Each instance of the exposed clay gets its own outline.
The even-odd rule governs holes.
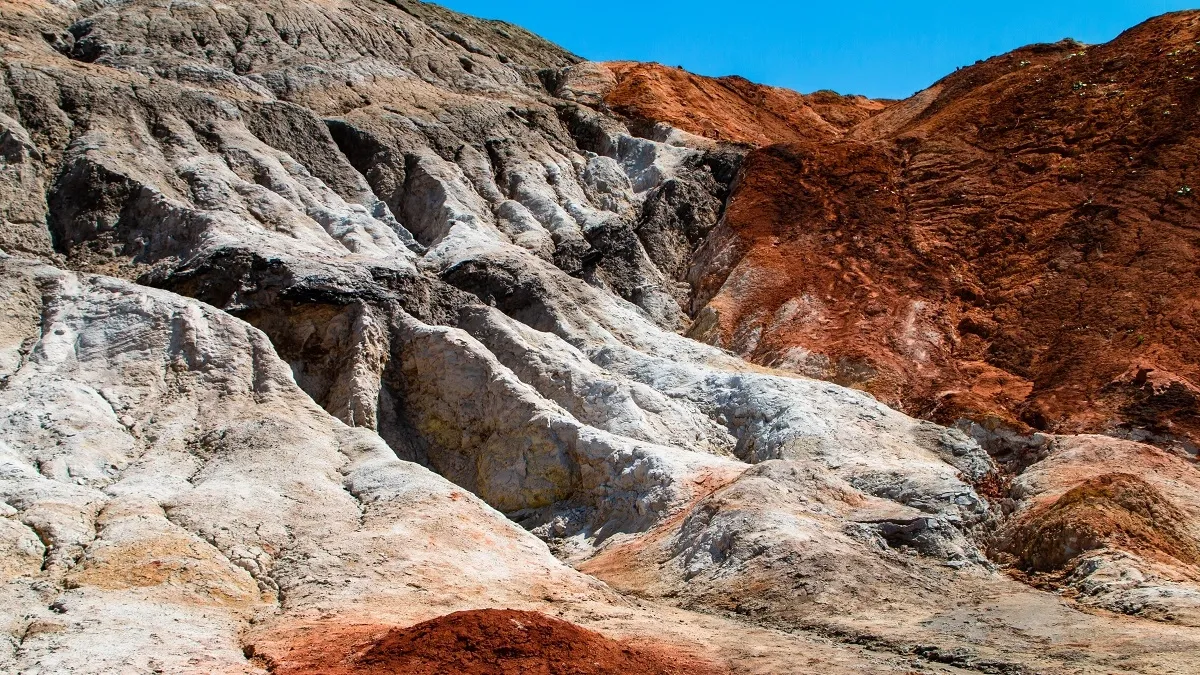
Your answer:
[[[1192,451],[1200,428],[1200,357],[1194,300],[1200,291],[1197,263],[1194,152],[1197,129],[1188,107],[1200,89],[1200,15],[1188,12],[1156,18],[1101,46],[1068,42],[1027,47],[968,68],[856,125],[840,140],[810,138],[760,149],[749,156],[722,226],[713,231],[691,274],[696,281],[694,336],[722,345],[755,361],[866,390],[911,413],[948,423],[964,417],[1018,432],[1105,432]]]
[[[843,96],[830,92],[803,95],[790,90],[756,84],[740,77],[706,78],[680,69],[654,64],[626,62],[604,63],[616,80],[604,95],[604,102],[616,112],[635,121],[662,122],[696,135],[717,141],[759,146],[775,143],[833,138],[884,108],[886,104],[857,96]]]
[[[260,655],[274,675],[389,675],[400,672],[409,675],[434,675],[445,673],[468,675],[618,675],[634,673],[649,675],[716,675],[725,671],[668,648],[631,645],[538,612],[496,609],[455,612],[405,628],[381,629],[377,626],[315,626],[303,632],[279,657]]]

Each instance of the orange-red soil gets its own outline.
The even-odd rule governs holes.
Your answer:
[[[963,417],[1024,431],[1150,433],[1163,443],[1200,441],[1200,154],[1200,11],[1155,18],[1102,46],[1068,42],[1028,47],[959,71],[929,89],[859,122],[838,138],[797,132],[795,139],[751,152],[721,225],[697,258],[695,310],[700,310],[693,333],[753,359],[864,389],[909,412],[947,423]],[[632,96],[641,112],[675,121],[674,94],[660,108]],[[763,103],[763,112],[739,118],[748,127],[775,116],[773,103]],[[743,123],[726,123],[728,137],[740,136]],[[696,108],[703,117],[715,104]],[[734,105],[720,110],[742,116]]]
[[[281,641],[247,648],[248,653],[261,660],[276,675],[439,675],[450,673],[465,675],[650,675],[716,674],[722,671],[702,661],[666,647],[633,646],[576,625],[535,612],[493,609],[456,612],[405,628],[389,628],[376,625],[326,625],[311,627]]]
[[[758,146],[782,142],[832,138],[884,108],[886,104],[857,96],[843,96],[830,92],[803,95],[790,90],[756,84],[740,77],[709,78],[653,63],[613,62],[605,64],[616,78],[616,83],[604,97],[606,104],[616,112],[634,121],[665,122],[684,131],[719,141]]]

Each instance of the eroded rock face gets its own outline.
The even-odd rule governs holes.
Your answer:
[[[1154,19],[1101,46],[1069,42],[1032,46],[965,68],[906,101],[894,103],[836,139],[796,139],[751,153],[721,226],[710,237],[695,279],[693,335],[762,363],[866,390],[905,410],[946,424],[968,419],[989,433],[1109,433],[1195,454],[1197,362],[1195,335],[1196,253],[1191,151],[1196,138],[1186,109],[1198,89],[1190,74],[1199,62],[1200,18],[1188,11]]]
[[[1188,599],[1195,597],[1195,501],[1185,461],[1139,442],[1039,435],[1015,450],[1002,425],[955,430],[912,418],[855,389],[755,365],[682,332],[751,356],[796,324],[822,325],[842,300],[811,293],[778,310],[775,323],[730,329],[744,293],[767,293],[789,268],[754,277],[759,232],[789,229],[818,216],[810,204],[774,200],[782,174],[873,220],[894,217],[876,179],[898,172],[892,151],[862,135],[917,122],[904,116],[925,99],[890,105],[826,94],[806,96],[652,66],[586,63],[520,29],[413,2],[3,3],[0,96],[0,310],[0,570],[5,576],[2,669],[20,672],[289,672],[353,666],[355,643],[392,644],[412,624],[456,611],[500,606],[559,616],[624,639],[650,636],[716,672],[905,672],[963,667],[1011,673],[1121,669],[1180,673],[1200,647]],[[806,347],[774,365],[854,386],[877,381],[879,367]],[[915,379],[940,352],[917,341],[896,343],[895,371]],[[1129,620],[1083,613],[1035,585],[1071,589],[1081,603],[1138,616]],[[1135,467],[1079,473],[1095,443]],[[1181,401],[1160,371],[1135,372],[1129,382]],[[994,562],[1011,563],[1031,585],[1008,578]]]
[[[259,672],[242,654],[242,634],[251,623],[276,624],[341,613],[367,602],[400,619],[419,616],[423,605],[448,607],[520,587],[533,596],[562,592],[604,597],[598,584],[560,565],[533,536],[506,522],[472,495],[421,467],[398,460],[377,435],[334,420],[301,391],[262,333],[217,309],[177,296],[108,278],[74,274],[5,257],[0,264],[8,310],[4,316],[4,387],[1,391],[4,522],[6,625],[12,645],[3,655],[6,671],[93,672],[160,668],[172,671]],[[456,535],[433,548],[416,544],[449,529]],[[372,589],[379,577],[409,581]],[[487,602],[519,602],[518,595]]]

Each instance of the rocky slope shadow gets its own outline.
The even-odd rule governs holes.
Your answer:
[[[738,667],[747,672],[894,670],[951,663],[979,670],[1180,670],[1200,639],[1191,628],[1086,614],[995,573],[979,544],[1003,512],[975,487],[995,485],[996,466],[964,433],[911,419],[856,391],[761,368],[676,334],[705,279],[688,274],[698,250],[704,262],[745,149],[611,115],[605,102],[574,94],[597,69],[511,26],[477,21],[419,3],[338,3],[28,6],[5,13],[5,85],[0,103],[14,171],[6,174],[6,195],[37,187],[45,194],[5,216],[23,236],[9,247],[63,266],[108,272],[173,291],[139,290],[104,277],[38,272],[122,291],[123,302],[89,301],[73,332],[58,371],[23,360],[39,335],[40,309],[13,334],[7,364],[24,377],[3,389],[16,418],[41,381],[80,382],[124,403],[119,383],[137,382],[133,423],[167,405],[142,390],[177,392],[157,354],[182,349],[190,368],[220,363],[218,346],[245,332],[272,376],[234,377],[219,370],[184,393],[260,406],[277,387],[304,425],[271,424],[255,406],[237,433],[216,434],[240,409],[158,416],[180,436],[156,431],[129,451],[156,466],[153,479],[120,487],[155,509],[184,503],[177,526],[208,541],[265,593],[263,614],[208,613],[195,622],[234,671],[261,668],[236,650],[234,636],[256,646],[351,621],[393,627],[476,606],[555,607],[582,624],[616,625],[615,633],[672,633],[681,642],[720,644],[719,660],[733,661],[762,645],[772,660]],[[72,631],[122,632],[95,604],[64,605],[71,628],[47,638],[14,614],[9,626],[16,668],[139,662],[151,648],[94,656],[106,641]],[[70,491],[87,473],[40,456],[56,447],[32,416],[15,429],[15,492],[45,483]],[[652,601],[632,608],[553,559],[545,547],[468,494],[473,493],[552,544],[556,554]],[[44,579],[30,567],[14,585],[31,617],[56,615],[56,571]],[[90,553],[88,508],[72,503],[60,529]],[[147,632],[173,645],[183,671],[198,649],[192,636]],[[207,334],[200,321],[168,323],[170,312],[201,315],[229,329]],[[143,319],[152,326],[153,350],[121,332]],[[36,503],[5,498],[23,523]],[[188,469],[158,459],[160,438]],[[36,550],[26,532],[16,528],[13,549]],[[795,650],[814,650],[819,663],[794,664]],[[172,617],[173,608],[156,608],[144,620]],[[71,405],[46,397],[47,415]],[[834,141],[848,124],[822,126]],[[87,345],[109,346],[101,359]]]

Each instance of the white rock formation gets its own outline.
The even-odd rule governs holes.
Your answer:
[[[4,257],[0,262],[5,306],[2,323],[4,367],[0,392],[0,492],[7,509],[2,519],[6,631],[13,645],[0,653],[4,669],[13,672],[258,672],[242,654],[243,633],[254,623],[279,624],[345,613],[375,612],[401,622],[468,606],[517,603],[546,595],[582,599],[605,597],[601,585],[558,564],[540,540],[509,523],[472,495],[421,467],[398,460],[375,434],[338,423],[300,391],[262,333],[225,313],[172,294]]]

